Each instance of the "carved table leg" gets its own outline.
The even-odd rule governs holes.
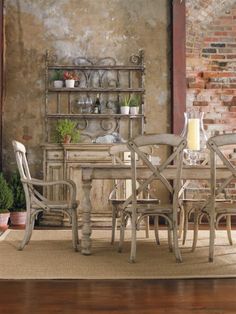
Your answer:
[[[91,180],[85,180],[83,181],[82,182],[82,186],[84,194],[82,202],[82,230],[81,249],[81,253],[85,255],[90,255],[91,253],[91,237],[90,239],[91,233],[91,214],[92,208],[90,198],[90,193],[92,185],[92,184]]]

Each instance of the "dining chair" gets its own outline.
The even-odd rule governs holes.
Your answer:
[[[196,247],[197,242],[199,225],[205,215],[202,209],[210,192],[209,182],[201,180],[186,180],[182,180],[182,185],[180,191],[180,198],[182,199],[181,206],[179,233],[179,237],[182,238],[182,244],[184,245],[186,241],[187,237],[187,233],[189,229],[189,222],[192,216],[193,218],[193,236],[192,251],[194,251]],[[202,157],[199,161],[199,165],[204,166],[209,165],[209,155],[208,150],[205,149]],[[189,163],[184,157],[183,164],[185,165],[189,165]]]
[[[211,180],[211,191],[209,200],[206,207],[207,212],[209,216],[210,228],[209,253],[209,261],[213,263],[214,255],[215,231],[218,227],[219,223],[222,218],[226,218],[226,224],[228,239],[230,244],[232,245],[231,224],[231,216],[236,215],[236,201],[232,199],[227,199],[219,201],[217,200],[227,193],[227,189],[230,189],[235,182],[236,172],[236,166],[230,158],[229,153],[226,151],[230,149],[233,150],[236,146],[236,134],[231,134],[227,134],[219,135],[212,137],[208,140],[207,145],[210,151],[210,158]],[[220,168],[216,166],[218,165],[220,160],[222,166],[223,166],[229,171],[229,175],[222,180],[218,180],[217,177]]]
[[[130,262],[135,262],[136,258],[136,233],[139,228],[141,221],[147,216],[154,216],[163,217],[167,223],[169,232],[168,231],[169,244],[173,242],[173,248],[177,263],[182,261],[182,259],[178,244],[178,213],[180,209],[179,194],[183,161],[183,150],[186,146],[186,139],[173,134],[156,134],[154,135],[142,135],[128,141],[128,147],[131,152],[132,191],[132,195],[127,199],[123,205],[124,209],[121,222],[120,235],[120,250],[122,250],[124,240],[125,222],[128,216],[131,220],[131,243]],[[155,182],[153,181],[158,181],[167,191],[170,195],[170,201],[157,204],[147,204],[146,206],[138,204],[138,195],[144,191],[146,187]],[[172,149],[173,151],[167,158],[161,157],[159,161],[158,165],[151,160],[142,152],[141,148],[147,146],[154,146],[157,148],[164,147]],[[145,164],[148,173],[147,177],[142,178],[142,183],[138,185],[137,183],[139,168],[136,158],[136,155]],[[175,170],[172,180],[167,179],[165,175],[166,168],[174,163],[176,172]]]
[[[115,233],[117,226],[117,222],[121,216],[121,212],[123,209],[123,205],[125,201],[131,194],[131,180],[119,180],[115,179],[113,183],[113,188],[109,196],[109,202],[112,207],[112,229],[111,244],[114,244],[115,238]],[[126,144],[117,144],[110,147],[109,154],[112,159],[112,164],[118,164],[122,165],[127,164],[129,165],[131,161],[130,156],[130,152]],[[136,201],[140,204],[159,204],[160,200],[156,197],[150,188],[149,185]],[[144,221],[144,225],[146,237],[147,239],[149,236],[149,217],[147,216]],[[151,147],[147,149],[142,150],[148,157],[151,153]],[[159,245],[159,237],[157,233],[157,242]],[[139,179],[139,183],[141,182]]]
[[[47,212],[56,211],[66,214],[69,218],[72,225],[72,238],[73,246],[76,252],[78,249],[79,239],[78,235],[77,214],[78,201],[76,201],[76,186],[74,182],[70,180],[46,181],[41,180],[32,178],[30,172],[26,155],[26,151],[25,146],[21,143],[17,141],[13,140],[12,142],[15,154],[17,164],[24,190],[25,194],[27,215],[26,222],[25,234],[23,239],[20,245],[19,250],[24,250],[25,245],[29,243],[32,233],[34,228],[35,220],[39,213],[43,212]],[[44,188],[55,186],[60,186],[65,189],[66,199],[64,200],[52,201],[47,198],[40,193],[35,187],[39,187]]]

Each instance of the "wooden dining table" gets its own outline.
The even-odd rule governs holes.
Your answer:
[[[93,180],[103,180],[126,179],[131,179],[131,165],[86,164],[81,164],[82,178],[82,186],[84,195],[81,203],[82,215],[82,230],[81,249],[81,253],[85,255],[91,255],[91,246],[92,242],[91,237],[92,230],[91,225],[91,219],[92,207],[90,198],[90,194]],[[184,165],[181,178],[184,180],[210,180],[210,166],[199,165],[191,166]],[[146,179],[152,174],[150,170],[144,166],[140,166],[137,171],[137,179]],[[167,179],[174,180],[176,177],[176,166],[170,166],[163,171],[163,173]],[[229,175],[229,171],[224,166],[219,166],[217,171],[218,175],[217,179],[226,179]]]

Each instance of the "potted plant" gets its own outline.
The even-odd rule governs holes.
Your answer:
[[[76,143],[79,141],[80,137],[80,132],[76,127],[77,123],[78,122],[67,119],[61,119],[63,120],[58,120],[56,127],[56,131],[57,141],[63,143],[68,143],[73,142],[71,143]]]
[[[8,222],[10,214],[9,212],[9,208],[12,206],[13,202],[13,196],[12,192],[5,179],[2,173],[0,173],[0,230],[6,230],[8,227]]]
[[[9,182],[11,190],[13,194],[13,203],[11,207],[9,208],[10,214],[10,221],[12,225],[17,226],[25,226],[26,222],[26,203],[24,189],[21,181],[19,172],[14,172],[11,177],[10,182]]]
[[[125,96],[123,101],[120,104],[120,110],[121,114],[129,114],[129,109],[131,98],[130,96]]]
[[[129,107],[130,105],[130,114],[133,115],[137,115],[139,112],[140,102],[141,104],[140,100],[140,96],[139,95],[135,95],[131,97]]]
[[[52,73],[52,78],[53,84],[55,88],[62,88],[63,86],[63,71],[61,70],[54,70],[53,75]]]
[[[64,81],[65,79],[65,84],[67,88],[74,88],[75,84],[75,81],[79,81],[79,77],[77,73],[74,71],[65,71],[63,75]]]

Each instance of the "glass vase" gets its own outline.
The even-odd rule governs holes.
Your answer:
[[[190,111],[191,112],[186,112],[184,113],[185,121],[183,130],[181,134],[181,136],[185,137],[187,140],[187,147],[185,150],[185,159],[188,164],[192,165],[201,164],[202,158],[202,156],[206,149],[207,136],[203,125],[203,119],[204,113],[202,112]]]

